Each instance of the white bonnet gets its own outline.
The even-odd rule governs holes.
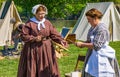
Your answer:
[[[48,14],[47,7],[45,5],[39,4],[32,7],[32,12],[35,16],[37,10],[40,6],[44,7],[46,10],[46,14]]]

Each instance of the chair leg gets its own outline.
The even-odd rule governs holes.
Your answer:
[[[79,55],[78,54],[77,62],[75,66],[74,71],[78,71],[78,65],[80,61],[84,62],[85,58],[85,56]]]
[[[77,71],[78,69],[79,60],[77,58],[77,62],[75,66],[74,71]]]

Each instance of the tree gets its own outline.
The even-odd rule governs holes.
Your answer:
[[[47,5],[48,11],[48,16],[46,17],[51,18],[64,18],[73,14],[75,14],[79,13],[79,11],[83,8],[81,7],[85,7],[84,6],[83,2],[82,5],[79,0],[33,0],[35,1],[31,0],[14,0],[14,1],[17,6],[18,10],[20,13],[20,14],[27,15],[29,13],[30,16],[32,16],[31,11],[32,7],[35,5],[40,3],[45,5],[46,7]]]
[[[0,9],[1,7],[4,0],[0,0]]]
[[[45,4],[43,5],[47,6],[48,10],[48,16],[46,17],[50,18],[52,18],[59,19],[57,18],[63,19],[69,16],[80,14],[81,11],[86,4],[86,3],[91,2],[108,2],[112,1],[113,2],[118,4],[116,5],[120,5],[120,0],[12,0],[15,2],[15,6],[16,5],[19,12],[21,16],[30,17],[32,16],[31,10],[34,5],[39,4]],[[0,6],[2,2],[6,0],[0,0]]]

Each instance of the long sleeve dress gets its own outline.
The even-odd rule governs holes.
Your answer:
[[[21,52],[21,55],[18,68],[18,72],[17,77],[60,77],[60,74],[58,68],[58,64],[57,64],[55,52],[54,47],[51,40],[52,40],[58,43],[62,43],[61,42],[63,39],[60,34],[53,26],[50,22],[50,21],[46,19],[44,23],[45,24],[45,28],[44,29],[41,25],[40,29],[42,30],[38,30],[37,28],[37,24],[29,20],[23,27],[22,30],[22,39],[25,43],[23,48]],[[41,37],[45,37],[45,40],[40,41],[42,42],[36,42],[32,40],[37,36],[40,35]]]
[[[91,27],[88,32],[87,38],[87,42],[91,43],[89,42],[93,43],[93,49],[88,49],[88,52],[87,50],[84,66],[82,72],[82,77],[120,77],[119,70],[118,62],[117,61],[115,56],[115,52],[114,49],[113,49],[108,45],[109,39],[109,32],[105,26],[105,24],[101,23],[100,23],[94,28]]]

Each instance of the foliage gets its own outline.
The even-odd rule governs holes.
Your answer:
[[[31,17],[32,15],[31,10],[34,5],[39,4],[44,4],[46,7],[47,5],[48,11],[49,12],[47,17],[50,18],[59,19],[57,18],[63,19],[69,16],[73,15],[77,15],[81,13],[81,11],[86,4],[86,3],[91,2],[106,2],[113,1],[115,3],[119,4],[120,2],[119,0],[12,0],[15,2],[15,6],[16,5],[19,12],[21,16]],[[0,0],[0,7],[2,3],[2,2],[6,0]]]
[[[80,13],[83,8],[86,4],[88,2],[102,2],[107,1],[105,2],[110,1],[116,2],[120,0],[84,0],[86,1],[82,0],[42,0],[30,1],[29,3],[29,0],[28,1],[23,3],[26,3],[22,5],[29,5],[29,7],[26,6],[26,11],[30,13],[31,13],[31,8],[35,5],[39,3],[46,5],[48,9],[48,13],[49,11],[48,16],[50,18],[65,18],[74,14],[76,15]]]
[[[0,9],[1,7],[4,0],[0,0]]]
[[[81,7],[84,7],[84,4],[80,4],[80,2],[76,3],[72,0],[59,0],[61,1],[55,0],[50,0],[52,1],[48,0],[38,0],[34,1],[24,0],[25,1],[19,0],[14,0],[15,4],[18,5],[18,6],[23,8],[23,12],[19,11],[21,13],[25,14],[26,12],[29,13],[30,16],[32,16],[31,11],[32,7],[35,5],[40,3],[45,5],[46,7],[47,5],[48,10],[49,14],[48,12],[48,17],[51,18],[65,18],[67,16],[71,15],[75,13],[75,14],[79,13],[79,12],[81,9]],[[77,6],[77,10],[76,8]]]

